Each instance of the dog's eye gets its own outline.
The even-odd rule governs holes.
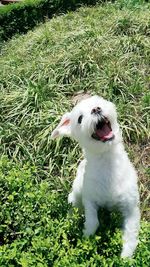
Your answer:
[[[83,115],[80,115],[78,119],[78,123],[81,124],[83,117]]]

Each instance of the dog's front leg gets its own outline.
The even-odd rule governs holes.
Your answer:
[[[84,236],[88,236],[93,235],[96,231],[99,225],[97,210],[98,209],[97,205],[94,204],[96,203],[93,203],[87,200],[84,200],[83,203],[85,212],[85,216],[84,231],[83,229]]]
[[[134,207],[131,209],[132,208],[128,209],[126,208],[123,212],[124,220],[123,237],[123,247],[121,255],[121,257],[132,257],[133,254],[136,247],[138,243],[138,235],[140,223],[140,212],[138,207]]]

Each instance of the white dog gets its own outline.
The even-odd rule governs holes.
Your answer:
[[[74,206],[79,208],[84,207],[85,216],[84,235],[89,236],[94,234],[99,226],[99,222],[97,213],[99,207],[105,207],[110,208],[115,206],[122,212],[124,220],[123,229],[123,247],[121,255],[123,257],[132,257],[134,251],[137,245],[140,220],[139,201],[139,196],[137,184],[137,174],[126,153],[122,141],[121,132],[118,125],[115,105],[98,96],[94,96],[83,100],[75,106],[71,112],[64,114],[59,124],[52,133],[52,138],[65,135],[70,136],[77,140],[83,149],[85,159],[80,163],[77,171],[77,175],[74,181],[72,191],[69,195],[68,202]]]

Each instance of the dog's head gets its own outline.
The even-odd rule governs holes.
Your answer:
[[[110,146],[119,142],[121,138],[120,132],[119,130],[119,126],[117,122],[117,116],[116,109],[114,104],[98,96],[93,96],[79,102],[72,110],[70,113],[64,114],[60,122],[56,128],[52,133],[52,138],[56,138],[56,137],[65,135],[70,136],[76,139],[85,150],[90,150],[95,152],[103,151],[107,150]]]

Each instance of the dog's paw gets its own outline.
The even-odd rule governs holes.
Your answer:
[[[83,236],[85,237],[89,237],[91,234],[92,236],[91,232],[87,229],[83,229]]]
[[[91,220],[87,222],[88,221],[85,221],[83,233],[84,236],[87,237],[95,234],[96,231],[99,226],[99,222],[97,218],[91,218]]]
[[[125,249],[124,247],[121,253],[121,258],[132,258],[133,251],[130,249],[129,249],[126,247]]]
[[[74,204],[75,201],[73,193],[71,192],[68,196],[68,203],[70,204]]]

